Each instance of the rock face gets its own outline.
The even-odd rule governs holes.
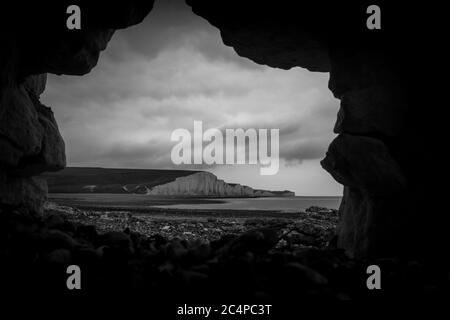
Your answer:
[[[424,229],[436,230],[437,224],[421,217],[426,207],[424,193],[426,182],[424,164],[425,145],[423,135],[416,133],[423,122],[421,108],[428,98],[423,93],[425,84],[414,81],[420,77],[427,78],[427,72],[410,69],[414,62],[429,56],[426,46],[417,47],[417,38],[406,31],[404,17],[426,14],[403,6],[385,3],[378,4],[388,15],[383,18],[384,30],[379,32],[367,29],[365,23],[367,6],[373,3],[342,3],[304,2],[299,5],[294,2],[282,1],[276,4],[262,1],[257,4],[228,1],[187,0],[193,11],[221,30],[223,41],[240,55],[247,57],[258,63],[284,69],[298,66],[313,71],[330,71],[329,88],[341,102],[334,131],[339,134],[329,149],[322,165],[336,180],[346,186],[340,210],[341,221],[338,228],[338,245],[353,256],[406,255],[422,255],[440,242],[433,231],[424,233]]]
[[[21,84],[11,83],[2,88],[0,99],[0,144],[2,151],[0,158],[0,166],[10,169],[0,172],[0,187],[2,198],[2,204],[13,206],[25,204],[34,211],[40,212],[46,193],[45,182],[30,177],[44,171],[50,171],[62,169],[65,165],[65,151],[64,142],[60,134],[51,109],[41,104],[39,100],[39,96],[45,88],[46,74],[27,77]]]
[[[90,71],[97,63],[100,51],[104,50],[115,29],[126,27],[140,22],[152,8],[153,1],[122,1],[107,4],[108,14],[104,14],[106,3],[83,3],[83,24],[81,30],[71,31],[66,28],[65,19],[67,18],[66,9],[73,2],[63,1],[56,3],[45,1],[33,4],[17,2],[1,5],[0,16],[0,32],[2,43],[0,54],[0,206],[28,208],[32,212],[40,212],[47,193],[46,183],[38,178],[32,177],[46,171],[57,171],[66,166],[64,142],[59,132],[53,113],[50,108],[40,103],[39,96],[44,91],[46,82],[46,73],[81,75]]]
[[[274,192],[262,190],[256,190],[250,187],[237,184],[230,184],[217,178],[214,174],[207,172],[199,172],[184,177],[180,177],[171,182],[155,186],[146,193],[149,195],[182,196],[200,196],[223,197],[264,197],[287,196],[295,196],[293,192],[286,191],[282,192]]]
[[[431,102],[436,77],[429,70],[437,70],[433,62],[438,61],[436,43],[442,43],[424,20],[429,13],[424,6],[415,6],[379,1],[382,13],[382,30],[368,30],[365,23],[368,2],[281,1],[265,1],[187,0],[194,13],[206,19],[220,30],[224,43],[234,48],[237,53],[258,63],[284,69],[302,67],[313,71],[330,72],[329,88],[341,102],[335,129],[339,135],[332,144],[322,164],[345,188],[340,214],[342,218],[338,230],[338,244],[350,254],[358,256],[385,255],[424,255],[443,244],[441,216],[428,208],[429,195],[424,195],[429,183],[424,130],[424,107],[434,106]],[[0,24],[2,47],[0,55],[0,175],[1,205],[28,207],[38,212],[45,190],[31,177],[42,171],[59,169],[64,166],[64,145],[50,110],[39,103],[39,95],[45,86],[45,72],[81,75],[90,71],[115,30],[140,22],[152,8],[152,1],[135,1],[101,2],[83,2],[86,17],[81,31],[68,31],[65,27],[65,10],[70,2],[27,4],[27,10],[23,10],[21,0],[1,7]],[[411,29],[411,17],[420,17],[421,33]],[[422,218],[426,211],[429,218]]]

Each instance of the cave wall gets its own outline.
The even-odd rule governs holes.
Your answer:
[[[43,172],[60,170],[66,166],[64,142],[60,134],[51,108],[42,104],[39,99],[40,94],[44,91],[46,82],[46,73],[81,75],[88,73],[97,63],[101,51],[105,49],[115,30],[141,22],[153,7],[153,1],[116,1],[112,3],[104,1],[61,1],[57,3],[50,1],[42,1],[38,3],[23,3],[19,1],[12,3],[2,3],[0,14],[0,32],[2,44],[0,53],[0,207],[19,208],[40,213],[47,194],[46,183],[35,176]],[[71,4],[79,4],[82,9],[82,30],[67,30],[66,25],[66,8]]]
[[[420,165],[424,148],[423,136],[416,129],[421,124],[421,114],[418,106],[423,100],[417,97],[417,83],[413,80],[421,71],[410,67],[427,49],[416,45],[419,35],[408,32],[408,26],[401,18],[415,15],[414,8],[380,2],[383,9],[382,30],[369,30],[365,27],[366,9],[370,3],[366,1],[338,3],[323,1],[308,2],[280,1],[275,2],[263,1],[187,0],[194,13],[206,19],[220,30],[224,44],[233,47],[237,54],[261,64],[284,69],[300,67],[316,72],[330,72],[329,88],[341,102],[334,131],[339,134],[331,144],[321,165],[337,180],[345,186],[344,196],[340,210],[341,222],[338,231],[338,245],[354,256],[417,254],[428,244],[417,236],[418,231],[423,233],[423,221],[419,218],[426,204],[420,200],[425,185]],[[58,4],[43,2],[29,6],[27,11],[20,10],[21,3],[2,5],[1,18],[2,47],[0,54],[0,190],[2,206],[23,206],[39,213],[46,193],[45,185],[33,176],[45,171],[58,170],[65,166],[64,145],[50,108],[39,103],[39,96],[45,88],[45,73],[82,75],[91,71],[115,30],[139,23],[152,9],[153,1],[129,1],[103,2],[72,1],[84,6],[83,28],[79,31],[68,31],[65,27],[65,15],[61,15],[69,3],[61,0]],[[430,241],[437,241],[429,231],[426,238]]]
[[[203,17],[219,29],[224,43],[234,48],[237,53],[258,63],[282,69],[301,67],[313,71],[330,73],[329,88],[341,102],[334,130],[338,135],[331,144],[321,164],[338,182],[344,185],[344,193],[340,211],[341,220],[337,232],[339,246],[355,257],[415,255],[424,253],[439,241],[424,230],[429,223],[422,216],[425,208],[423,192],[425,184],[423,164],[424,139],[417,130],[423,123],[421,116],[416,79],[422,72],[411,66],[425,56],[423,48],[417,46],[417,35],[408,32],[408,19],[417,15],[419,9],[400,3],[394,4],[383,1],[376,2],[382,9],[382,30],[370,30],[366,29],[366,8],[372,3],[365,1],[334,2],[322,1],[296,3],[285,1],[279,3],[222,1],[186,0],[195,13]]]

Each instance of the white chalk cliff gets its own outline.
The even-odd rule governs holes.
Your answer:
[[[155,186],[147,191],[147,195],[182,196],[202,196],[225,197],[263,197],[286,196],[294,196],[295,194],[289,191],[284,191],[280,192],[261,190],[256,190],[250,187],[238,184],[230,184],[218,178],[213,174],[208,172],[198,172],[191,175],[176,178],[174,181],[167,183]]]

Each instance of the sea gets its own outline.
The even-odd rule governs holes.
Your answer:
[[[240,198],[216,199],[221,201],[221,203],[206,203],[184,204],[161,205],[155,206],[162,208],[191,209],[199,209],[212,210],[217,209],[240,210],[265,210],[276,211],[293,212],[302,211],[312,206],[325,207],[331,209],[338,209],[341,202],[342,197],[332,196],[297,196],[293,197],[279,197],[257,198]]]
[[[337,196],[305,196],[283,197],[249,198],[194,198],[190,197],[182,198],[149,196],[142,194],[114,194],[79,193],[75,194],[49,194],[49,200],[62,205],[92,207],[141,208],[149,208],[149,207],[198,210],[213,210],[217,209],[230,210],[261,210],[291,212],[303,211],[312,206],[326,207],[332,209],[338,209],[342,198]]]

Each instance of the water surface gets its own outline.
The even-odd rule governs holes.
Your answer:
[[[279,197],[257,198],[238,198],[218,199],[221,203],[185,203],[166,205],[158,205],[155,207],[165,208],[188,209],[201,209],[212,210],[217,209],[240,210],[273,210],[289,212],[302,211],[312,206],[318,206],[333,209],[338,209],[341,201],[341,197],[307,197],[298,196],[294,197]]]
[[[49,194],[49,200],[63,205],[103,208],[101,207],[116,208],[134,208],[143,209],[151,207],[164,208],[198,210],[263,210],[274,211],[295,212],[302,211],[311,206],[319,206],[334,209],[338,209],[341,201],[341,197],[325,197],[321,196],[313,197],[304,197],[300,196],[292,197],[245,198],[183,198],[150,196],[141,194],[100,194],[90,193],[84,194],[78,193],[76,194]]]

